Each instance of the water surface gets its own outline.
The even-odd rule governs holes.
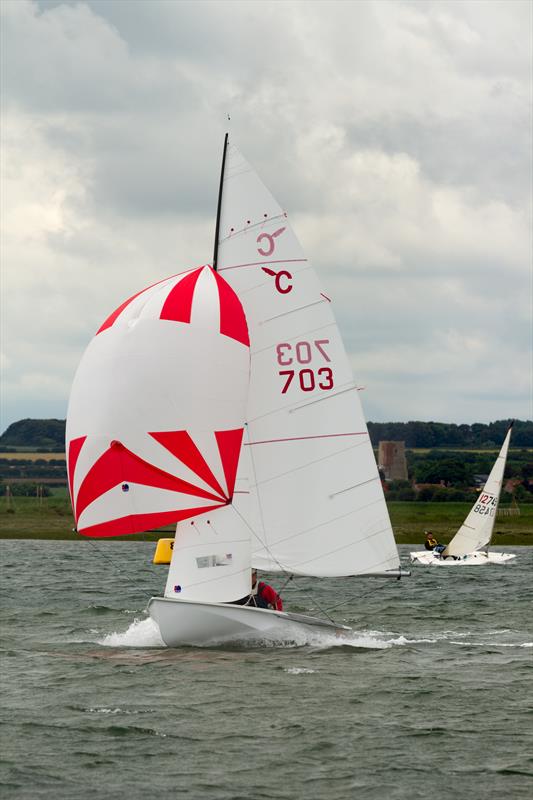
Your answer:
[[[531,595],[533,548],[509,548],[518,558],[507,565],[442,569],[412,567],[412,578],[393,581],[351,579],[291,582],[281,591],[289,611],[327,610],[335,620],[352,626],[355,634],[345,642],[326,634],[288,643],[239,643],[209,648],[165,648],[145,610],[149,597],[162,592],[167,568],[151,565],[154,544],[138,542],[45,541],[3,541],[2,764],[0,774],[3,800],[45,798],[92,800],[151,798],[309,800],[411,798],[530,798],[533,793],[532,722],[533,632]],[[407,565],[409,547],[400,547],[403,562]],[[279,590],[284,581],[271,579]]]

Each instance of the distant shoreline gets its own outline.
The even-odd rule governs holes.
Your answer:
[[[98,538],[87,537],[70,531],[29,532],[0,529],[0,541],[70,541],[74,543],[93,542],[101,544],[111,542],[140,541],[156,543],[159,538],[174,538],[174,531],[163,530],[157,533],[150,533]],[[508,533],[493,537],[490,549],[520,546],[533,546],[533,533],[518,534]],[[408,545],[418,549],[423,549],[424,542],[422,537],[415,540],[413,536],[404,534],[395,536],[396,545]],[[450,537],[442,537],[441,541],[446,544]]]
[[[42,498],[16,496],[9,498],[0,498],[0,539],[89,541],[87,538],[73,532],[74,524],[69,498],[64,494]],[[439,542],[446,543],[455,535],[471,508],[471,504],[463,502],[426,502],[388,501],[387,506],[395,538],[397,544],[410,545],[419,548],[423,547],[425,530],[431,530]],[[497,547],[533,545],[533,504],[523,503],[514,515],[497,516],[491,547]],[[112,537],[117,541],[156,541],[160,538],[173,538],[176,526],[167,526],[166,528],[141,534]],[[104,540],[90,539],[95,542]]]

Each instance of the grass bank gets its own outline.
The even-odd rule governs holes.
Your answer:
[[[73,532],[74,523],[69,502],[64,492],[47,498],[19,497],[11,498],[9,504],[4,497],[0,503],[0,539],[76,539],[78,535]],[[440,541],[447,542],[460,526],[470,509],[470,503],[461,503],[390,502],[388,505],[397,544],[423,544],[425,529],[431,529]],[[493,545],[533,545],[533,504],[520,506],[520,515],[497,517]],[[128,540],[153,541],[166,534],[173,535],[174,528],[170,526],[156,532],[124,537],[119,537]]]

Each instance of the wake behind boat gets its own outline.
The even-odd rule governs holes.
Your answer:
[[[80,534],[103,537],[139,532],[176,522],[177,526],[164,597],[151,599],[149,609],[167,645],[200,644],[257,633],[287,638],[289,629],[350,631],[330,620],[239,605],[251,591],[251,567],[281,574],[320,577],[362,576],[401,577],[400,562],[359,396],[332,309],[280,206],[226,135],[221,175],[213,263],[166,279],[134,295],[108,317],[88,347],[74,380],[67,419],[68,480],[78,529]]]
[[[434,549],[414,552],[410,552],[411,563],[429,566],[456,566],[461,565],[476,566],[505,563],[515,558],[514,554],[489,551],[500,497],[512,428],[511,423],[498,456],[484,487],[460,529],[442,551]]]

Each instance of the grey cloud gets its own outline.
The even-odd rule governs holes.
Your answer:
[[[145,284],[210,258],[221,145],[229,110],[235,141],[286,209],[334,304],[359,383],[369,384],[363,400],[370,419],[440,418],[466,422],[532,414],[530,394],[524,386],[531,371],[528,235],[528,197],[531,191],[530,48],[526,2],[265,2],[75,2],[15,0],[2,3],[4,129],[11,150],[5,177],[8,232],[5,265],[9,275],[6,398],[7,421],[24,416],[63,416],[71,377],[79,354],[97,326],[114,307]],[[52,312],[35,319],[39,303]]]

